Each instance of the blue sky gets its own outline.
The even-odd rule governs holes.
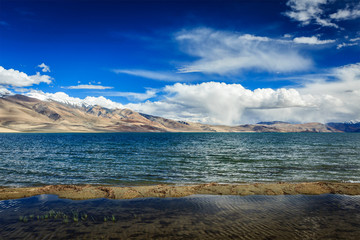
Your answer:
[[[331,0],[237,1],[150,1],[69,1],[18,1],[0,0],[0,93],[20,93],[46,100],[50,99],[76,104],[98,104],[108,108],[126,107],[142,112],[177,119],[216,124],[228,124],[253,123],[258,121],[279,120],[295,122],[318,122],[360,120],[360,108],[355,103],[360,101],[360,3],[356,1]]]

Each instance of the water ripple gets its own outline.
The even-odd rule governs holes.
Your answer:
[[[0,134],[0,185],[13,186],[25,186],[37,184],[72,184],[93,183],[123,185],[143,183],[185,183],[218,182],[224,183],[294,181],[339,181],[360,182],[360,134],[355,134],[290,133],[286,134],[276,133],[120,133],[98,134],[78,134],[66,133],[64,134]]]

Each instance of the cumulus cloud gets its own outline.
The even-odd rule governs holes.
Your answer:
[[[96,105],[111,109],[124,108],[122,104],[114,102],[102,96],[98,97],[87,96],[87,97],[83,99],[72,97],[71,97],[67,94],[63,92],[49,93],[45,93],[42,91],[33,90],[25,94],[27,95],[27,96],[39,99],[43,101],[55,101],[71,105],[78,106],[87,106]]]
[[[314,36],[310,37],[297,37],[292,40],[296,43],[304,44],[315,45],[319,45],[331,43],[335,42],[335,40],[321,40],[316,37],[317,36]]]
[[[43,63],[37,66],[40,68],[42,68],[42,72],[50,72],[50,70],[49,66],[45,65],[45,63]]]
[[[288,72],[309,69],[312,65],[312,60],[300,55],[296,49],[290,46],[289,41],[272,39],[265,37],[237,33],[224,31],[219,31],[208,28],[195,28],[197,29],[184,30],[176,34],[176,39],[179,43],[184,51],[190,55],[199,58],[196,61],[179,68],[179,72],[186,73],[195,72],[224,74],[235,73],[245,69],[254,69],[271,72]]]
[[[338,25],[332,23],[330,19],[324,14],[323,6],[327,4],[332,1],[326,0],[289,0],[287,3],[291,10],[284,13],[286,16],[290,17],[290,18],[299,22],[303,25],[309,25],[310,23],[314,23],[321,26],[328,27],[333,27],[338,28]]]
[[[182,75],[175,73],[161,72],[145,70],[135,69],[132,70],[128,69],[115,69],[114,72],[119,74],[119,73],[131,75],[150,79],[162,81],[176,82],[189,80],[191,79],[187,76]]]
[[[253,90],[245,89],[241,84],[230,84],[213,82],[204,83],[193,85],[182,84],[178,83],[174,85],[168,86],[163,90],[169,95],[165,100],[154,102],[149,101],[139,104],[129,104],[128,106],[135,110],[177,119],[186,119],[192,121],[199,121],[205,123],[234,125],[246,122],[254,122],[254,120],[264,120],[261,115],[265,112],[279,109],[283,110],[301,108],[312,108],[316,107],[317,99],[310,95],[305,94],[301,95],[296,89],[257,89]],[[277,118],[282,118],[280,114]]]
[[[46,75],[42,75],[38,72],[34,75],[30,75],[30,76],[23,72],[17,71],[19,70],[10,69],[6,69],[1,66],[0,67],[0,84],[2,85],[6,85],[14,87],[24,87],[31,86],[35,84],[39,84],[43,82],[49,84],[52,82],[52,78],[50,76]]]
[[[82,85],[72,86],[64,87],[62,88],[71,89],[95,89],[100,90],[111,89],[114,87],[104,86],[98,85],[94,85],[88,84],[90,85]]]
[[[356,64],[352,64],[330,70],[329,75],[332,77],[315,80],[317,81],[308,82],[303,88],[299,89],[302,93],[306,93],[314,95],[325,95],[332,99],[331,104],[321,107],[324,115],[323,118],[334,121],[339,120],[343,120],[360,119],[360,105],[358,104],[360,101],[360,63]]]

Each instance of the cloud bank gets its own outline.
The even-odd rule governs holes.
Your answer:
[[[295,89],[257,89],[253,90],[245,89],[241,84],[230,84],[215,82],[204,83],[193,85],[182,84],[178,83],[167,87],[163,90],[167,93],[167,97],[164,101],[154,102],[148,101],[144,103],[136,104],[129,104],[130,107],[136,110],[154,114],[158,114],[167,117],[178,119],[188,119],[205,123],[234,125],[242,123],[246,123],[268,119],[269,116],[263,116],[264,112],[267,115],[271,112],[287,111],[288,109],[307,108],[313,108],[317,106],[317,99],[310,95],[306,94],[301,94]],[[282,116],[277,114],[277,120],[284,120]]]
[[[241,84],[230,84],[215,82],[204,83],[193,85],[182,84],[178,83],[174,85],[165,87],[165,90],[168,94],[168,98],[161,103],[146,102],[141,104],[131,106],[139,110],[152,111],[156,111],[164,105],[168,105],[166,111],[161,113],[170,117],[176,115],[175,111],[169,111],[170,107],[181,113],[181,118],[189,119],[202,122],[216,124],[226,124],[231,125],[238,124],[244,121],[250,122],[248,113],[261,109],[266,110],[305,107],[313,107],[314,103],[311,96],[301,95],[294,89],[256,89],[252,91],[244,88]]]
[[[166,98],[160,101],[153,102],[149,101],[137,104],[127,104],[128,107],[141,112],[177,119],[186,119],[190,121],[197,121],[205,123],[234,125],[244,123],[254,123],[260,121],[273,121],[277,120],[295,122],[320,122],[343,121],[360,119],[360,67],[360,63],[357,63],[329,70],[326,74],[321,74],[317,77],[311,76],[311,79],[304,79],[307,83],[303,87],[286,89],[258,89],[252,90],[246,89],[239,84],[230,84],[214,82],[208,82],[194,85],[182,84],[179,83],[165,87],[164,91],[167,93]]]
[[[241,84],[230,84],[218,82],[206,82],[198,84],[192,84],[178,83],[156,90],[151,89],[143,93],[119,92],[110,92],[108,96],[121,96],[136,100],[146,100],[156,95],[160,90],[163,94],[159,100],[136,103],[131,103],[124,105],[110,100],[102,96],[98,97],[74,98],[62,92],[52,93],[45,93],[41,91],[30,91],[25,95],[47,101],[51,100],[78,106],[87,105],[97,105],[111,109],[120,108],[129,108],[143,113],[155,115],[173,119],[215,124],[237,125],[247,123],[255,123],[261,121],[272,121],[276,120],[294,122],[325,122],[356,120],[360,120],[360,62],[328,70],[327,72],[316,75],[304,75],[303,79],[305,83],[302,87],[273,89],[269,88],[260,88],[252,90],[244,88]],[[7,89],[0,89],[3,93]]]

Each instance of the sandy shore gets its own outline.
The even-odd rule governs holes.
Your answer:
[[[0,200],[14,199],[28,197],[43,194],[54,194],[62,198],[77,200],[100,198],[119,199],[126,199],[150,197],[182,197],[197,194],[230,195],[239,195],[243,196],[250,195],[291,195],[302,194],[315,195],[328,193],[333,194],[360,195],[360,183],[344,183],[322,182],[308,182],[306,183],[264,183],[242,184],[220,184],[214,183],[194,185],[177,186],[171,185],[140,186],[132,187],[97,186],[95,185],[52,185],[41,187],[10,188],[4,187],[0,187]]]

